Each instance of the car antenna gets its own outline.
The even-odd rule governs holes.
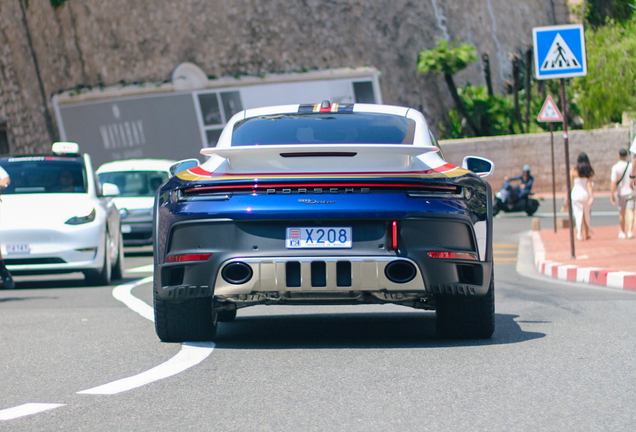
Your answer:
[[[331,104],[329,100],[323,100],[321,104],[321,108],[330,108]]]

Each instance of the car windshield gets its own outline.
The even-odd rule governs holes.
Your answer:
[[[87,193],[87,183],[85,166],[82,158],[70,158],[50,156],[40,157],[19,157],[7,158],[0,160],[0,164],[10,176],[10,185],[2,190],[1,194],[29,194],[52,193]]]
[[[150,197],[154,195],[159,186],[165,182],[169,176],[167,172],[161,171],[121,171],[119,172],[107,172],[98,174],[101,183],[112,183],[118,186],[120,192],[120,196],[139,197],[146,196]]]
[[[310,114],[285,114],[260,116],[251,118],[238,122],[234,127],[231,146],[315,144],[413,144],[415,125],[414,121],[405,117],[396,115],[376,113],[312,113]]]

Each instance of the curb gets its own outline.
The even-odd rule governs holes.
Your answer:
[[[545,249],[538,231],[532,231],[532,242],[534,253],[535,266],[540,274],[557,279],[570,282],[583,283],[619,289],[632,290],[636,290],[636,273],[612,270],[595,267],[581,267],[570,264],[566,264],[545,259],[546,255]]]

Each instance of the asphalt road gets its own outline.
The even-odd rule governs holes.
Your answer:
[[[496,332],[490,341],[447,341],[436,339],[433,313],[388,306],[334,307],[257,307],[240,310],[236,322],[220,324],[216,344],[198,346],[160,343],[155,334],[153,323],[144,316],[151,303],[151,287],[147,283],[131,289],[110,287],[83,288],[81,276],[18,278],[17,289],[0,293],[0,430],[150,431],[163,430],[360,430],[467,430],[524,431],[633,430],[636,423],[636,293],[569,284],[542,277],[531,268],[529,243],[523,234],[530,229],[531,219],[508,214],[495,219]],[[151,256],[126,256],[127,270],[149,265]],[[121,284],[132,283],[151,274],[127,272]],[[617,223],[612,214],[595,218],[597,224]],[[538,213],[549,213],[552,205],[545,201]],[[542,228],[548,227],[549,217],[541,217]]]

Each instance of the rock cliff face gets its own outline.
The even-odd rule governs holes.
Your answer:
[[[299,71],[336,67],[373,66],[382,72],[381,85],[385,103],[421,108],[435,127],[452,103],[442,79],[433,75],[419,76],[416,71],[418,51],[433,47],[439,38],[472,42],[479,52],[489,54],[495,91],[502,92],[511,70],[508,54],[531,45],[532,27],[561,23],[567,18],[563,0],[183,0],[109,0],[69,0],[62,8],[53,9],[48,0],[5,0],[0,3],[0,118],[8,118],[7,129],[11,151],[18,153],[46,150],[58,134],[50,96],[60,91],[82,86],[112,85],[122,82],[159,82],[169,79],[172,71],[180,62],[196,63],[210,76],[243,75]],[[485,83],[479,61],[458,75],[458,82]]]

